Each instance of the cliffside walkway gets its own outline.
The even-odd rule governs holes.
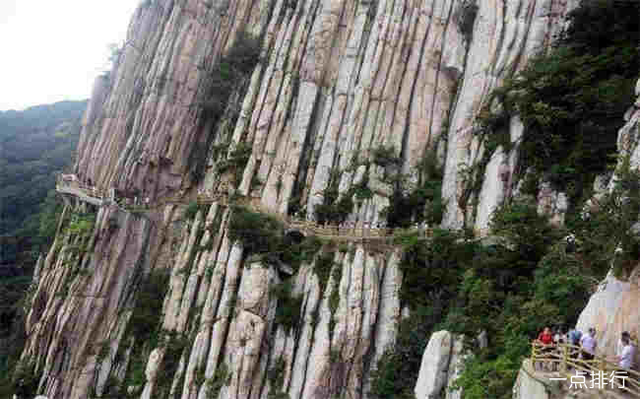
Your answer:
[[[100,192],[96,187],[88,186],[81,184],[75,175],[63,175],[58,176],[56,183],[56,191],[63,194],[68,194],[77,197],[82,201],[89,203],[96,206],[102,206],[104,199],[104,193]]]
[[[544,345],[535,341],[532,345],[531,362],[533,366],[534,372],[539,379],[553,381],[562,382],[568,387],[569,391],[578,390],[607,392],[621,398],[640,397],[640,373],[634,370],[622,369],[618,366],[604,357],[596,355],[593,360],[586,360],[578,358],[582,348],[570,344]]]
[[[395,228],[373,227],[367,222],[352,223],[348,222],[339,225],[331,224],[320,224],[314,221],[297,218],[276,213],[262,207],[259,197],[245,197],[231,198],[227,193],[216,193],[208,195],[199,195],[194,202],[202,205],[216,203],[221,206],[243,206],[252,210],[267,214],[279,220],[285,227],[286,231],[298,231],[306,235],[314,235],[322,238],[334,240],[376,239],[383,240],[390,239],[398,235],[417,233],[426,239],[432,237],[433,229],[423,225],[414,226],[410,228]],[[74,196],[80,200],[98,206],[108,203],[114,203],[124,210],[132,212],[145,212],[169,204],[185,204],[193,201],[187,201],[183,198],[165,198],[158,201],[150,202],[146,201],[142,198],[118,197],[115,188],[108,191],[100,190],[95,187],[81,184],[76,175],[60,175],[57,180],[56,187],[57,192]],[[487,231],[476,231],[476,237],[486,236]]]

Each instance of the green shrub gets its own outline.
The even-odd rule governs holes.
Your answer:
[[[402,159],[396,155],[396,151],[393,146],[389,147],[380,146],[375,148],[373,152],[373,162],[377,165],[383,167],[394,166],[400,166],[402,163]]]
[[[404,178],[399,175],[394,181],[394,190],[389,205],[383,212],[390,227],[408,227],[417,222],[425,222],[431,225],[437,225],[441,223],[445,208],[445,204],[442,199],[442,187],[443,171],[438,167],[436,154],[432,151],[428,151],[424,155],[419,168],[419,179],[418,184],[412,187],[407,185]]]
[[[162,318],[162,314],[164,298],[168,290],[169,280],[169,272],[162,270],[153,270],[141,284],[138,290],[135,305],[127,327],[126,336],[132,336],[136,338],[137,342],[149,345],[153,347],[157,346],[159,342],[160,326]]]
[[[330,174],[329,183],[323,194],[324,194],[323,203],[315,206],[314,210],[317,221],[322,224],[327,223],[339,224],[345,221],[349,214],[353,211],[354,205],[353,198],[357,189],[361,195],[366,196],[366,186],[359,185],[357,188],[353,187],[339,198],[339,190],[340,174],[334,171]]]
[[[521,364],[506,356],[500,356],[499,358],[491,360],[480,356],[471,357],[465,362],[463,375],[457,380],[456,386],[463,388],[465,398],[473,399],[478,398],[485,398],[508,399],[512,398],[512,387]]]
[[[242,243],[246,252],[257,254],[279,253],[281,250],[282,239],[284,228],[283,224],[273,217],[260,213],[253,212],[243,207],[234,207],[229,226],[229,237],[232,241],[237,240]]]
[[[322,248],[322,241],[313,235],[306,236],[299,242],[292,238],[291,235],[285,235],[277,246],[280,249],[271,258],[290,266],[294,272],[297,272],[303,263],[311,263],[313,260],[315,255]]]
[[[572,228],[580,245],[580,250],[584,257],[584,262],[595,274],[604,275],[613,263],[615,274],[620,278],[626,278],[640,258],[640,243],[637,236],[630,230],[637,221],[640,210],[640,173],[630,170],[628,157],[622,160],[618,168],[616,181],[613,191],[604,195],[594,202],[594,206],[589,212],[589,217],[574,219]],[[619,245],[623,252],[616,255],[614,251]]]
[[[504,205],[493,213],[490,224],[492,232],[505,237],[516,246],[516,250],[513,254],[512,268],[524,268],[528,270],[532,270],[545,253],[548,247],[564,236],[565,232],[550,225],[546,216],[538,215],[536,205],[528,202],[513,201]]]
[[[222,174],[228,171],[234,171],[234,184],[238,185],[242,177],[242,173],[249,159],[252,152],[252,147],[250,144],[243,142],[238,142],[227,158],[217,163],[216,168],[217,166],[218,173]]]
[[[288,332],[297,327],[301,319],[301,315],[303,302],[303,295],[293,295],[293,283],[291,279],[274,286],[271,293],[278,299],[278,301],[274,323],[281,326]]]
[[[208,100],[202,105],[207,117],[217,119],[221,118],[229,100],[233,92],[238,86],[238,82],[248,78],[257,64],[260,60],[261,45],[259,38],[252,36],[245,32],[240,32],[234,44],[226,55],[222,57],[218,64],[214,69],[211,75],[211,84],[209,92],[210,94]]]
[[[314,266],[314,271],[318,278],[319,282],[321,295],[324,294],[325,288],[331,274],[332,267],[334,266],[334,262],[335,252],[331,251],[326,251],[319,255],[316,259]]]
[[[394,347],[387,348],[384,354],[376,365],[371,375],[371,397],[383,399],[389,398],[410,399],[414,398],[413,388],[416,382],[421,363],[422,355],[425,349],[439,312],[434,313],[433,308],[420,306],[412,311],[411,317],[403,320],[400,324],[396,343]]]
[[[271,399],[279,399],[282,392],[280,392],[283,388],[286,369],[286,363],[283,357],[279,356],[275,362],[274,366],[269,370],[268,375],[268,379],[270,383],[270,388],[268,398]]]
[[[168,333],[169,339],[163,343],[165,350],[161,365],[158,370],[158,373],[156,377],[156,385],[154,391],[154,395],[157,397],[169,397],[172,383],[179,366],[181,357],[184,351],[189,348],[190,340],[185,337],[179,337],[177,332]]]
[[[66,229],[67,233],[77,235],[84,236],[82,237],[92,234],[95,223],[95,214],[74,214]]]
[[[415,307],[423,305],[427,306],[433,301],[427,293],[440,291],[447,297],[452,297],[455,293],[455,289],[460,283],[463,272],[470,264],[476,249],[475,243],[459,242],[460,235],[447,230],[436,229],[433,233],[433,239],[428,246],[416,235],[412,235],[403,237],[403,243],[404,255],[400,265],[403,275],[403,282],[400,294],[401,302]]]
[[[184,215],[185,219],[189,220],[193,220],[196,216],[199,209],[199,204],[195,201],[190,201],[185,211]]]
[[[331,273],[331,277],[333,282],[333,285],[328,304],[331,316],[329,326],[329,332],[330,338],[333,334],[334,329],[336,324],[335,314],[338,308],[340,300],[340,292],[339,288],[342,275],[342,268],[340,265],[336,265]]]

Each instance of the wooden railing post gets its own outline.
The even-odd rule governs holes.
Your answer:
[[[562,360],[560,369],[562,373],[566,373],[567,372],[567,368],[568,352],[569,349],[567,345],[561,344],[562,350]]]

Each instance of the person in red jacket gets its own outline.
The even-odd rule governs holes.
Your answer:
[[[538,335],[538,339],[542,344],[547,345],[553,344],[554,340],[553,339],[553,335],[549,327],[545,327],[543,331]]]
[[[554,345],[553,334],[549,327],[545,327],[543,331],[538,335],[537,342],[545,346],[541,350],[541,354],[544,358],[548,358],[554,350]],[[542,361],[542,365],[546,364]]]

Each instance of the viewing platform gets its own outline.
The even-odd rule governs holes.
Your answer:
[[[564,391],[576,394],[576,397],[581,397],[580,394],[599,394],[595,397],[620,398],[640,398],[640,373],[633,369],[623,369],[605,357],[596,355],[593,360],[585,360],[580,358],[581,348],[570,344],[554,344],[546,346],[535,341],[532,345],[532,354],[525,371],[533,378],[544,384],[558,387]]]
[[[76,197],[80,200],[96,206],[102,206],[105,198],[104,193],[100,192],[96,187],[82,185],[75,175],[69,174],[62,174],[57,177],[56,186],[56,191],[63,194],[68,194]]]

